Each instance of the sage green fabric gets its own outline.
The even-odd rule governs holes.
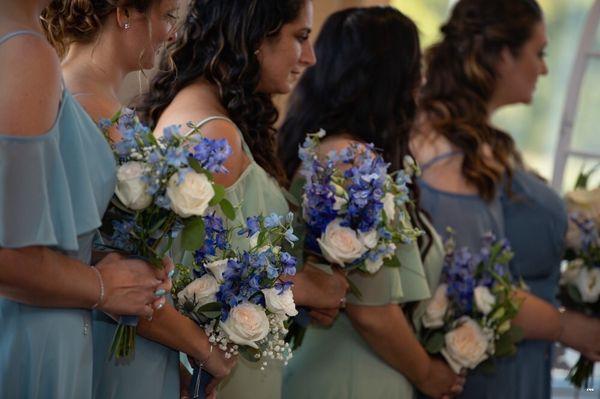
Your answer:
[[[282,395],[283,399],[316,399],[411,398],[415,396],[413,386],[405,377],[382,360],[361,337],[345,313],[342,313],[330,328],[325,328],[313,326],[309,327],[300,348],[296,351],[288,366],[284,370],[284,377]],[[359,272],[351,273],[350,279],[361,292],[360,299],[350,293],[347,298],[349,302],[366,306],[376,306],[391,303],[402,303],[427,299],[437,286],[442,266],[443,250],[439,237],[434,233],[434,239],[424,265],[421,261],[419,250],[416,244],[402,245],[398,250],[397,254],[401,264],[400,268],[382,267],[377,273],[370,275]]]
[[[226,198],[237,208],[237,217],[233,224],[237,225],[243,222],[248,217],[262,214],[266,216],[272,213],[286,215],[289,211],[288,203],[278,183],[261,167],[256,163],[250,151],[239,131],[244,151],[251,161],[249,165],[235,183],[226,189]],[[272,360],[264,371],[260,370],[261,364],[250,362],[240,357],[237,365],[231,374],[220,386],[218,395],[219,399],[280,399],[283,363]],[[246,238],[235,235],[233,243],[243,250],[247,248],[248,242]],[[213,117],[200,122],[200,126],[212,120],[218,119],[229,120],[221,117]]]

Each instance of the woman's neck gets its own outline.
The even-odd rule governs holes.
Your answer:
[[[89,44],[83,44],[75,43],[71,45],[67,54],[62,63],[63,72],[68,89],[74,94],[88,94],[96,96],[119,103],[118,93],[129,70],[118,63],[119,59],[122,58],[117,51],[99,40]]]

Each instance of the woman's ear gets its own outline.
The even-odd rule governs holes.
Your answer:
[[[128,30],[130,27],[130,16],[129,9],[126,7],[117,7],[116,12],[116,18],[117,24],[121,29]]]

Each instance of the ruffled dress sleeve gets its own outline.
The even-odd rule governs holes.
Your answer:
[[[102,217],[114,188],[115,165],[110,149],[98,129],[91,120],[76,120],[85,117],[70,97],[63,97],[63,103],[55,126],[44,135],[23,137],[0,135],[0,247],[17,248],[37,245],[54,247],[66,251],[79,251],[78,236],[91,232],[100,226]],[[81,124],[86,121],[88,129],[81,133]]]
[[[396,254],[400,262],[400,267],[395,268],[383,266],[374,274],[370,274],[358,271],[352,272],[349,276],[349,281],[360,291],[360,296],[350,292],[347,296],[347,301],[355,305],[374,306],[380,306],[392,303],[403,303],[423,300],[431,296],[427,278],[417,242],[413,242],[409,244],[403,244],[398,247]]]

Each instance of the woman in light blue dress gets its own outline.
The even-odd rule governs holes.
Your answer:
[[[531,293],[519,293],[524,301],[514,323],[524,329],[526,341],[520,344],[516,357],[497,360],[494,373],[473,372],[469,374],[462,398],[497,398],[542,399],[550,396],[550,342],[557,340],[598,358],[600,347],[600,321],[571,312],[559,313],[553,305],[566,226],[564,207],[557,195],[538,178],[526,170],[511,136],[490,124],[491,114],[504,105],[531,101],[537,78],[548,72],[543,57],[547,39],[541,10],[535,0],[459,0],[453,9],[451,17],[442,27],[443,40],[428,50],[426,82],[421,91],[419,124],[415,130],[411,145],[424,171],[419,182],[422,191],[423,207],[429,213],[436,228],[443,233],[448,226],[454,228],[457,245],[466,246],[475,251],[481,247],[480,236],[489,230],[499,238],[508,238],[516,254],[510,266],[515,277],[522,277],[531,289]]]
[[[132,1],[100,1],[62,0],[53,2],[44,12],[46,30],[57,50],[63,55],[62,68],[66,85],[76,99],[96,122],[103,118],[109,118],[124,106],[116,99],[126,74],[143,69],[151,69],[154,65],[156,50],[173,37],[179,0],[149,0],[135,2],[136,7],[127,7]],[[94,340],[94,397],[101,399],[142,398],[147,399],[174,399],[180,396],[179,350],[203,362],[211,355],[206,367],[215,373],[226,374],[232,366],[232,361],[225,360],[221,351],[216,350],[211,354],[208,340],[203,330],[190,320],[179,313],[170,302],[151,320],[141,319],[138,326],[133,359],[118,363],[109,357],[109,350],[117,325],[112,318],[101,312],[94,312],[93,322]],[[110,131],[111,141],[120,141],[119,132],[115,129]],[[174,251],[173,256],[177,261],[181,256],[181,251]],[[90,20],[98,22],[89,25]]]
[[[138,260],[125,260],[114,254],[108,256],[93,268],[89,267],[92,241],[114,189],[115,179],[114,158],[100,131],[68,92],[62,88],[58,59],[36,24],[45,1],[22,1],[3,1],[0,19],[0,84],[3,89],[0,105],[0,324],[0,398],[84,399],[92,397],[92,346],[91,307],[115,314],[131,314],[148,317],[159,304],[153,294],[160,286],[168,290],[170,283],[162,284],[151,266]]]

